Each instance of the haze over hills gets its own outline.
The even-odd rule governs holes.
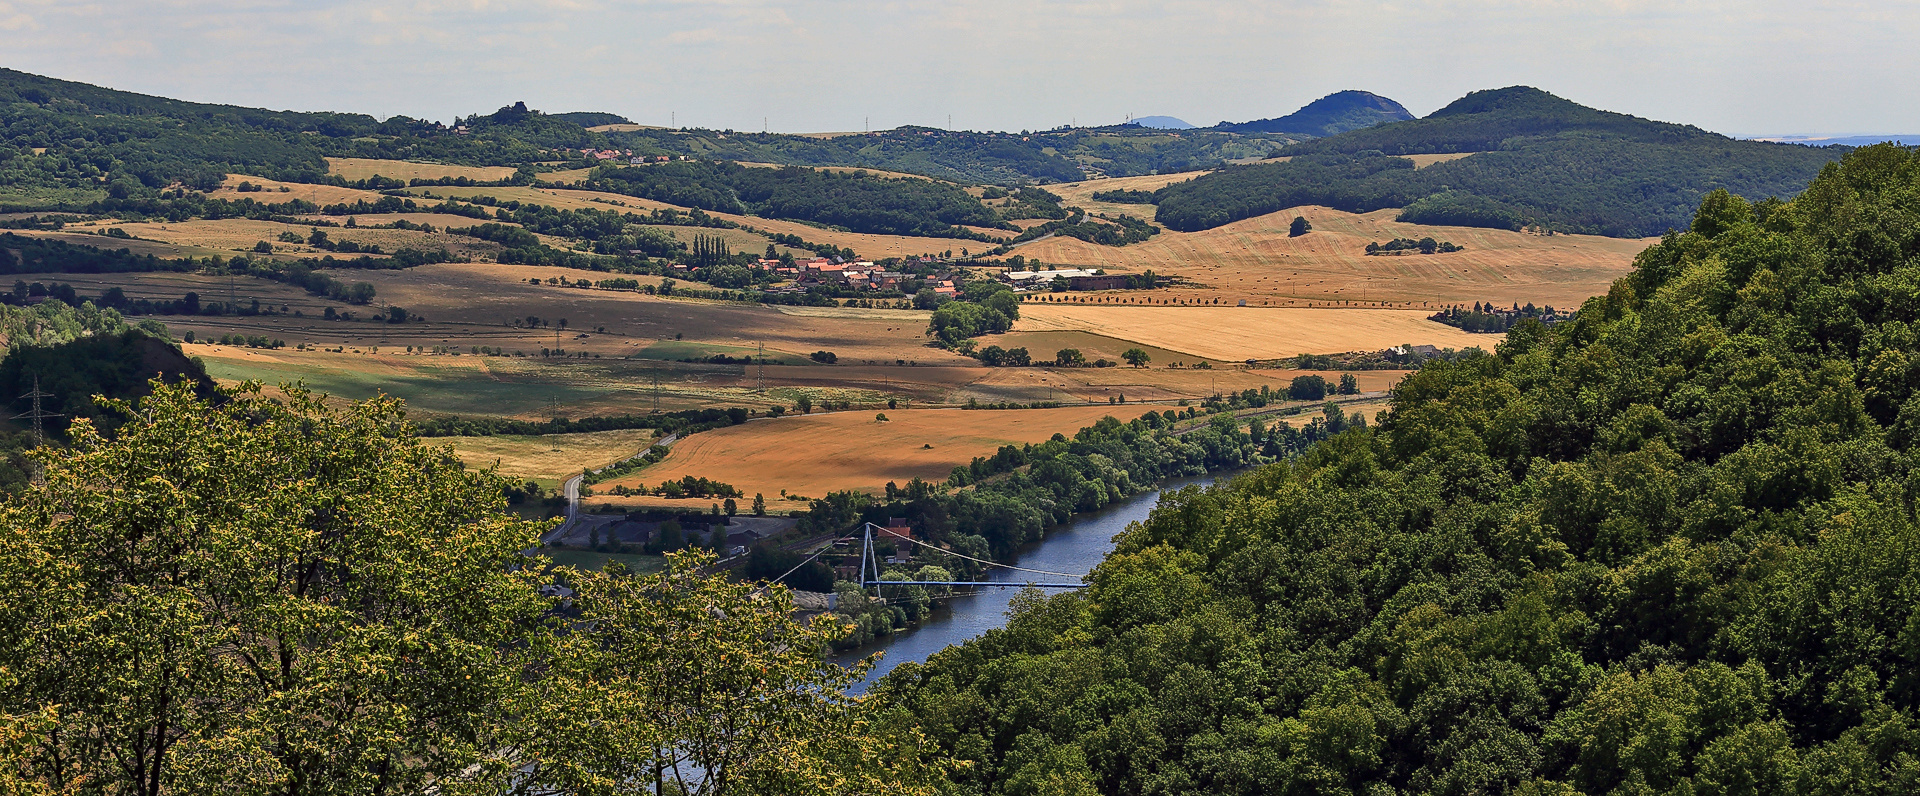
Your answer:
[[[1355,90],[1345,90],[1323,97],[1286,116],[1240,123],[1221,123],[1212,129],[1241,133],[1285,133],[1316,136],[1326,136],[1386,123],[1416,118],[1396,101],[1370,92]]]
[[[1643,237],[1685,227],[1702,197],[1719,187],[1748,198],[1791,197],[1845,150],[1737,140],[1686,125],[1659,122],[1585,107],[1529,86],[1473,92],[1423,119],[1395,122],[1295,144],[1283,151],[1291,160],[1225,169],[1157,191],[1157,221],[1180,231],[1205,229],[1295,206],[1318,204],[1353,212],[1403,207],[1402,221],[1516,229],[1526,226],[1621,237]],[[1418,169],[1402,155],[1478,153]]]
[[[1752,198],[1794,195],[1838,150],[1730,139],[1692,126],[1657,122],[1581,106],[1537,89],[1521,87],[1475,92],[1422,119],[1379,122],[1408,115],[1395,101],[1363,91],[1340,91],[1279,119],[1169,133],[1137,124],[1042,131],[982,132],[911,128],[831,137],[628,127],[616,115],[587,112],[546,114],[520,103],[446,123],[396,116],[381,121],[365,114],[278,112],[152,97],[0,69],[0,123],[11,146],[0,149],[0,208],[94,210],[155,199],[172,185],[211,191],[233,172],[295,183],[342,183],[325,159],[417,160],[464,166],[514,167],[510,181],[524,186],[555,170],[577,173],[638,158],[682,158],[819,167],[851,167],[917,174],[959,183],[1016,185],[1218,169],[1225,163],[1290,155],[1291,162],[1225,168],[1158,191],[1156,220],[1176,230],[1193,231],[1305,204],[1358,212],[1404,207],[1404,221],[1514,229],[1537,224],[1559,230],[1640,238],[1681,226],[1702,195],[1718,187]],[[742,206],[790,208],[778,216],[845,226],[846,204],[810,195],[805,201],[768,203],[714,174],[693,175],[683,189],[708,198],[688,205],[726,211]],[[918,205],[922,191],[876,186],[865,195],[900,199],[884,227],[972,235],[953,225],[999,226],[1012,219],[954,209],[957,194]],[[1399,155],[1481,153],[1420,169]],[[807,191],[825,190],[829,183],[806,178]],[[407,187],[392,179],[374,188]]]
[[[1194,129],[1196,126],[1181,119],[1170,116],[1157,115],[1133,118],[1133,123],[1143,127],[1158,129]]]
[[[1796,144],[1811,146],[1834,146],[1861,147],[1890,142],[1908,146],[1920,146],[1920,134],[1867,134],[1865,135],[1822,136],[1787,135],[1783,136],[1757,136],[1746,138],[1750,140]]]

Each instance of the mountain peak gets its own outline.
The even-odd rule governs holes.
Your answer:
[[[1146,128],[1161,129],[1192,129],[1196,126],[1178,118],[1170,116],[1158,115],[1137,117],[1131,121],[1135,124]]]
[[[1526,86],[1512,86],[1503,88],[1483,90],[1470,93],[1434,112],[1428,118],[1506,111],[1548,112],[1576,109],[1591,111],[1591,109],[1537,88]]]
[[[1385,123],[1416,118],[1395,100],[1370,92],[1358,90],[1343,90],[1320,98],[1287,116],[1235,124],[1222,122],[1216,129],[1229,132],[1258,133],[1285,133],[1326,136]]]

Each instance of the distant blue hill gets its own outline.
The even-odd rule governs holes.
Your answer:
[[[1323,137],[1386,123],[1416,118],[1396,101],[1367,91],[1348,90],[1332,94],[1315,101],[1284,117],[1237,123],[1222,122],[1214,128],[1226,132],[1249,133],[1290,133]]]
[[[1811,136],[1775,136],[1759,137],[1752,140],[1819,146],[1839,145],[1853,147],[1869,146],[1890,141],[1908,146],[1920,146],[1920,135],[1873,134],[1867,135],[1827,137]]]
[[[1194,129],[1195,125],[1175,117],[1167,116],[1146,116],[1134,118],[1133,122],[1139,126],[1158,129]]]

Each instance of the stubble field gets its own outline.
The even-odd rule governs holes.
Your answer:
[[[1223,361],[1288,357],[1303,353],[1375,351],[1403,344],[1429,344],[1444,348],[1493,347],[1503,336],[1469,333],[1425,319],[1429,312],[1413,310],[1310,308],[1121,306],[1058,304],[1030,304],[1022,306],[1015,332],[1080,331],[1147,344],[1200,357]]]
[[[375,175],[399,180],[456,178],[463,177],[478,181],[499,181],[511,177],[517,170],[512,166],[489,167],[474,167],[410,161],[328,157],[328,173],[350,181],[364,180]]]
[[[694,435],[675,444],[669,458],[636,474],[596,485],[594,503],[696,506],[708,501],[698,499],[620,498],[606,495],[615,486],[656,485],[663,481],[693,475],[732,484],[749,496],[764,494],[770,506],[779,506],[782,492],[816,498],[835,490],[880,491],[889,480],[903,486],[914,477],[943,482],[954,466],[967,463],[975,456],[988,456],[1003,445],[1042,442],[1056,433],[1069,434],[1108,415],[1127,421],[1156,407],[1106,405],[1032,410],[921,409],[835,412],[757,421]],[[876,422],[876,413],[885,413],[890,421]]]
[[[1426,308],[1483,301],[1546,304],[1572,309],[1591,296],[1601,294],[1630,268],[1634,257],[1656,240],[1569,235],[1548,236],[1481,228],[1422,226],[1393,221],[1398,209],[1355,214],[1315,206],[1291,209],[1189,234],[1166,229],[1146,242],[1123,247],[1106,247],[1060,236],[1019,246],[1013,253],[1046,263],[1183,277],[1186,283],[1155,294],[1156,301],[1236,303],[1244,298],[1253,306],[1386,306]],[[1105,180],[1048,187],[1093,212],[1151,219],[1154,206],[1091,202],[1092,191],[1125,188],[1150,190],[1193,174]],[[1467,247],[1465,251],[1432,255],[1366,256],[1366,244],[1401,238],[1431,237]],[[1290,238],[1288,226],[1296,215],[1308,219],[1314,231]]]
[[[650,430],[618,430],[564,435],[459,437],[427,438],[428,445],[449,445],[470,468],[498,467],[500,473],[517,478],[533,480],[547,490],[556,489],[561,482],[585,468],[600,468],[644,451],[654,438]]]

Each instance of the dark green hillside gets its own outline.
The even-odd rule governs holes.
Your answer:
[[[1301,205],[1319,204],[1354,212],[1406,207],[1402,221],[1514,228],[1530,223],[1561,231],[1628,237],[1647,236],[1686,226],[1692,207],[1716,188],[1755,198],[1792,195],[1842,151],[1736,140],[1692,128],[1590,109],[1527,87],[1475,93],[1423,119],[1384,125],[1290,146],[1291,161],[1225,169],[1160,191],[1157,220],[1177,230],[1194,231]],[[1480,154],[1419,169],[1394,155],[1438,152],[1476,152]]]
[[[617,114],[602,112],[570,112],[564,113],[552,114],[555,119],[583,127],[591,127],[615,124],[632,124],[631,120]]]
[[[882,178],[857,172],[839,173],[795,167],[773,169],[746,167],[730,162],[679,161],[644,166],[596,168],[585,186],[705,210],[809,221],[865,233],[948,237],[972,235],[954,225],[1006,226],[995,213],[963,190],[949,184],[913,178]]]
[[[1286,116],[1240,123],[1222,123],[1212,128],[1224,132],[1247,133],[1288,133],[1312,136],[1331,136],[1348,131],[1416,118],[1396,101],[1370,92],[1349,89],[1323,97]]]
[[[1652,121],[1624,114],[1589,108],[1532,87],[1517,86],[1471,93],[1426,117],[1298,144],[1289,148],[1285,154],[1342,153],[1377,150],[1394,155],[1459,152],[1482,152],[1500,148],[1504,142],[1517,138],[1563,136],[1580,133],[1603,138],[1659,143],[1725,138],[1692,126]]]
[[[944,749],[969,761],[952,793],[1479,794],[1904,794],[1920,792],[1920,275],[1920,155],[1883,145],[1830,164],[1798,199],[1751,204],[1719,191],[1700,204],[1689,228],[1641,254],[1634,271],[1565,324],[1520,323],[1495,354],[1428,364],[1394,389],[1392,409],[1374,427],[1348,432],[1217,489],[1184,489],[1122,535],[1083,593],[1024,599],[1007,627],[889,675],[875,693],[921,721]]]

